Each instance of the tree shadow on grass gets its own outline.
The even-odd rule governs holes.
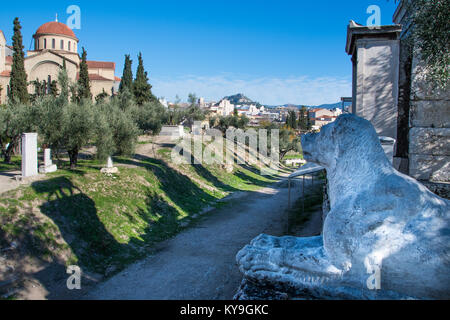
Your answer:
[[[99,219],[95,202],[65,177],[58,177],[53,179],[33,183],[32,188],[40,195],[45,195],[47,201],[39,207],[42,213],[53,220],[63,238],[77,258],[76,262],[69,263],[81,266],[83,274],[87,271],[109,276],[119,272],[122,268],[135,261],[146,256],[148,249],[154,244],[172,237],[181,230],[178,211],[170,205],[159,195],[152,193],[148,193],[145,208],[137,210],[137,215],[144,221],[148,222],[148,225],[139,236],[129,238],[127,243],[119,243],[106,228],[103,222]],[[55,254],[51,264],[46,263],[44,269],[32,275],[36,279],[43,284],[48,292],[47,299],[55,299],[80,297],[81,293],[68,291],[64,285],[67,278],[65,262]],[[126,215],[132,224],[135,218],[126,210],[119,214]],[[48,251],[47,236],[39,246]],[[35,256],[41,257],[43,252],[35,252]],[[83,283],[90,282],[84,278]],[[24,233],[28,236],[33,233]]]
[[[98,217],[96,207],[94,201],[85,194],[78,188],[72,184],[70,180],[64,177],[58,177],[52,179],[33,183],[32,187],[37,194],[46,194],[47,200],[40,208],[41,212],[54,221],[66,242],[71,248],[78,259],[79,264],[97,272],[103,273],[106,267],[104,263],[108,261],[108,257],[120,251],[122,244],[118,243],[105,227]]]
[[[240,191],[240,190],[225,183],[221,181],[202,165],[200,164],[194,164],[192,165],[196,173],[207,181],[213,184],[213,186],[222,191],[227,192],[231,192]],[[226,170],[224,169],[219,169],[222,170]]]
[[[160,187],[173,203],[184,211],[190,214],[197,213],[206,206],[217,199],[217,198],[207,193],[199,187],[188,177],[169,167],[164,161],[140,155],[136,155],[133,159],[117,159],[116,162],[124,164],[142,167],[152,172],[160,183]]]
[[[237,171],[236,173],[235,171],[235,176],[246,182],[247,184],[261,187],[265,187],[271,183],[276,181],[269,181],[271,182],[261,180],[246,174],[242,171]]]
[[[137,214],[145,219],[149,219],[149,216],[156,217],[156,221],[148,225],[142,237],[144,240],[147,246],[149,246],[153,244],[170,238],[181,230],[180,222],[179,213],[175,208],[167,203],[160,195],[155,194],[153,195],[149,195],[146,201],[146,208],[138,210]],[[142,245],[142,241],[133,237],[129,242],[136,245]]]
[[[66,286],[67,275],[66,270],[66,262],[67,250],[61,244],[58,234],[61,234],[64,239],[71,247],[74,252],[81,257],[80,261],[73,264],[78,264],[84,269],[83,263],[86,255],[80,252],[74,244],[79,242],[77,232],[72,231],[69,226],[73,224],[67,222],[66,209],[58,212],[50,207],[64,207],[64,201],[73,197],[69,202],[89,204],[89,200],[81,198],[69,190],[71,185],[64,181],[51,181],[51,185],[35,183],[36,188],[43,192],[48,192],[53,190],[58,193],[56,185],[60,183],[64,196],[58,195],[58,200],[52,200],[41,207],[42,212],[55,222],[56,226],[49,222],[44,221],[34,213],[31,207],[26,209],[18,220],[13,218],[13,229],[6,232],[0,228],[0,244],[2,249],[13,245],[12,249],[8,249],[1,254],[12,262],[14,267],[12,271],[0,274],[0,280],[4,279],[9,280],[13,279],[9,286],[0,288],[0,294],[10,294],[14,297],[31,299],[42,298],[43,293],[46,299],[74,299],[82,292],[68,290]],[[93,284],[82,274],[82,281],[83,285]],[[39,291],[39,295],[35,296],[38,292],[32,293],[33,289]],[[87,211],[92,212],[92,208],[87,208]]]

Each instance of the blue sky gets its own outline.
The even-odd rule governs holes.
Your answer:
[[[137,68],[137,53],[142,50],[146,69],[155,95],[172,100],[178,94],[182,100],[186,100],[188,93],[192,92],[209,100],[217,100],[224,96],[242,92],[251,98],[265,104],[280,104],[289,103],[313,105],[337,102],[341,96],[351,96],[351,62],[345,51],[346,29],[350,19],[365,25],[369,15],[365,12],[370,5],[378,5],[381,9],[381,24],[392,24],[392,17],[396,6],[393,0],[306,1],[236,0],[142,1],[91,1],[9,1],[3,2],[0,14],[0,28],[5,34],[7,42],[11,44],[13,18],[18,16],[22,22],[25,49],[30,49],[33,34],[41,24],[54,20],[57,12],[60,22],[65,22],[69,16],[66,12],[68,5],[78,5],[81,10],[81,30],[74,30],[82,45],[88,50],[88,60],[114,61],[117,65],[116,76],[122,76],[124,54],[131,54],[134,62],[133,68]]]

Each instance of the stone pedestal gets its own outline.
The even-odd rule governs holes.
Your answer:
[[[22,178],[32,177],[38,175],[38,166],[37,143],[37,133],[24,133],[22,136]]]
[[[40,166],[39,169],[39,173],[49,173],[57,171],[57,166],[52,163],[51,156],[51,149],[45,149],[44,152],[44,165]]]
[[[108,174],[115,174],[119,172],[118,168],[113,166],[113,162],[111,157],[108,157],[107,163],[107,167],[101,169],[101,173]]]
[[[403,28],[399,25],[380,26],[376,28],[363,26],[351,21],[348,28],[346,52],[352,56],[353,68],[353,92],[352,113],[368,120],[372,123],[379,135],[397,139],[397,116],[399,69],[399,57],[400,43],[398,37]]]

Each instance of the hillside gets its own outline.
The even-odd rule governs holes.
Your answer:
[[[256,168],[236,165],[230,173],[219,165],[172,165],[169,160],[171,149],[162,146],[155,154],[138,154],[132,158],[114,158],[114,162],[119,168],[119,174],[110,176],[99,173],[103,164],[93,160],[80,160],[77,170],[68,170],[67,164],[60,165],[58,172],[46,175],[46,179],[2,194],[0,201],[0,248],[2,252],[0,267],[0,284],[20,274],[17,286],[21,288],[16,296],[20,298],[34,283],[55,295],[62,288],[49,288],[55,284],[64,285],[58,278],[65,275],[65,266],[78,265],[86,272],[101,280],[118,272],[131,263],[153,252],[156,244],[171,237],[202,220],[208,209],[224,205],[220,200],[233,192],[254,191],[277,180],[278,176],[262,176]],[[56,298],[50,294],[45,298]]]
[[[253,104],[259,107],[262,105],[258,102],[252,100],[241,93],[240,93],[238,94],[237,94],[225,97],[222,99],[225,99],[229,100],[232,104],[237,105],[249,105]]]

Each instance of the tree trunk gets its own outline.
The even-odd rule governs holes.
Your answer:
[[[11,159],[14,151],[16,147],[18,139],[13,139],[9,144],[4,153],[4,157],[5,163],[11,164]]]
[[[78,155],[78,149],[73,149],[68,151],[70,162],[70,169],[76,169],[77,165]]]
[[[6,153],[5,151],[4,156],[4,162],[8,164],[12,163],[11,162],[11,155],[10,153]]]
[[[282,161],[285,156],[289,151],[289,150],[285,151],[280,151],[279,155],[280,159],[280,163]]]

